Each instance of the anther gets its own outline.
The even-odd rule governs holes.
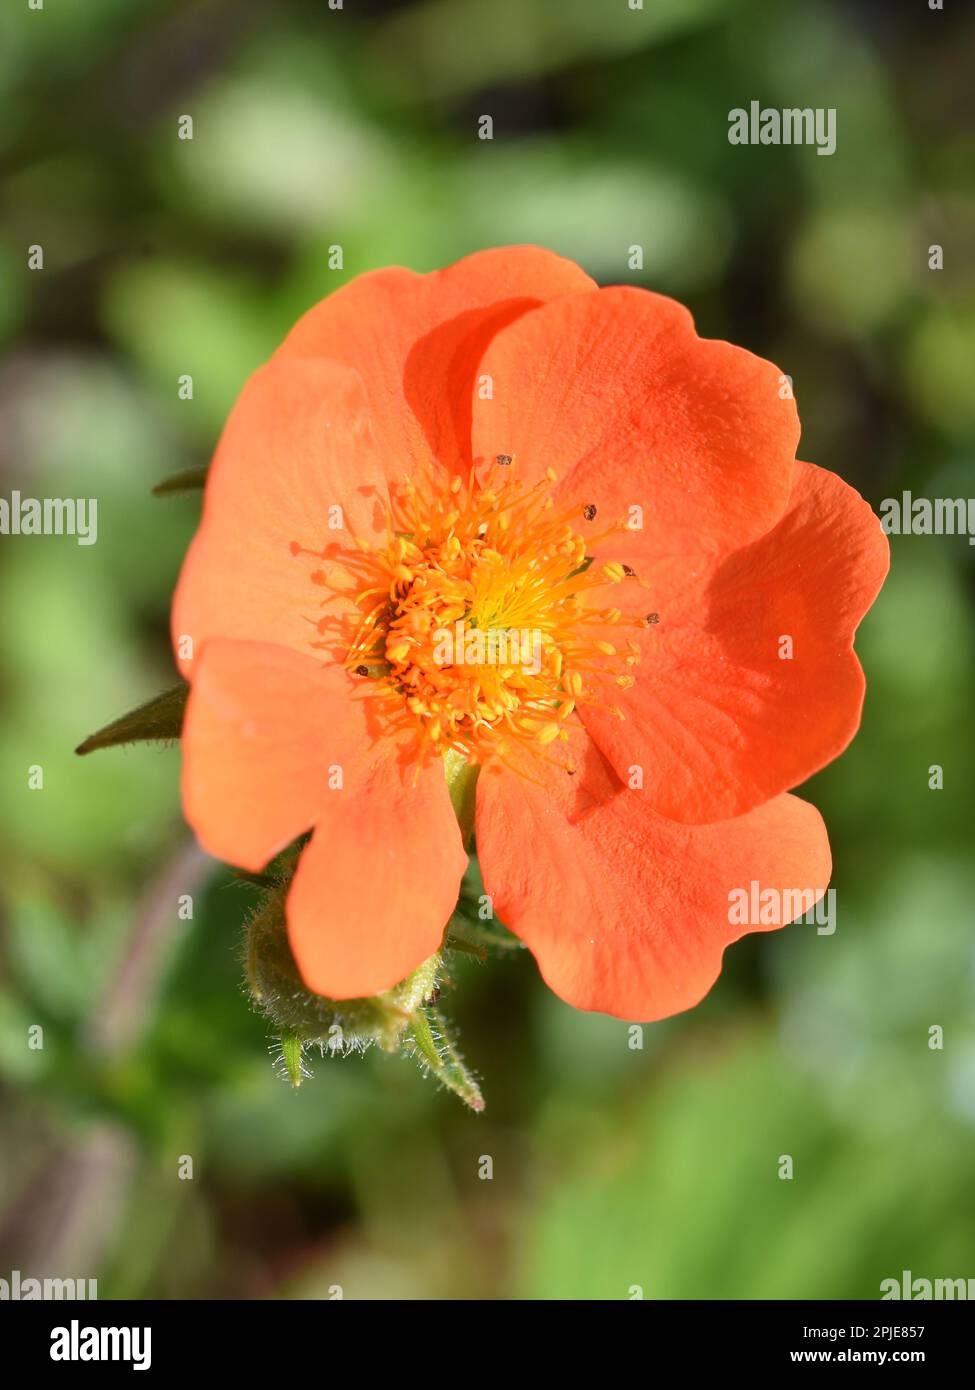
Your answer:
[[[595,504],[587,504],[583,511],[584,518],[588,521],[592,521],[597,516],[597,508]]]

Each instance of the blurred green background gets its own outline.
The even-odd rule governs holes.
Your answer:
[[[0,493],[99,498],[98,545],[54,537],[0,539],[0,910],[0,1271],[98,1278],[100,1297],[296,1297],[479,1298],[706,1298],[875,1297],[885,1276],[975,1277],[975,870],[971,841],[975,801],[973,560],[965,537],[894,537],[892,576],[857,641],[870,683],[862,732],[849,753],[805,788],[831,827],[840,925],[833,937],[799,926],[733,947],[720,983],[696,1012],[646,1028],[636,1051],[625,1023],[574,1012],[546,992],[527,953],[458,966],[444,1004],[484,1085],[488,1111],[477,1119],[400,1058],[323,1059],[297,1094],[272,1071],[266,1027],[240,992],[239,927],[249,893],[197,854],[179,820],[177,751],[144,747],[74,759],[79,738],[172,681],[166,610],[199,499],[151,499],[157,479],[206,461],[236,391],[302,311],[351,276],[392,262],[429,270],[485,245],[535,241],[574,258],[603,283],[635,281],[684,299],[705,336],[726,337],[774,360],[794,378],[807,458],[836,470],[868,496],[975,496],[975,96],[970,79],[975,13],[959,5],[678,0],[480,0],[350,1],[335,11],[323,0],[47,0],[42,12],[13,0],[0,13]],[[767,105],[837,108],[838,149],[729,147],[727,112],[755,98]],[[30,244],[44,245],[44,272],[25,268]],[[193,921],[176,916],[182,892],[196,893]],[[483,113],[494,115],[494,142],[475,138]],[[194,116],[193,142],[176,139],[181,114]],[[194,375],[194,400],[177,399],[180,374]],[[44,790],[28,790],[27,768],[43,765]],[[794,1180],[778,1179],[779,1155],[794,1156]],[[330,245],[343,245],[344,271],[327,268]],[[944,245],[944,270],[927,267],[932,243]],[[644,270],[627,268],[631,245],[644,246]],[[930,765],[944,767],[944,790],[928,789]],[[193,1181],[177,1178],[183,1154],[194,1157]]]

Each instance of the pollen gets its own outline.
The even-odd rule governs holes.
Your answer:
[[[631,684],[636,642],[608,641],[606,629],[645,627],[639,582],[628,567],[610,558],[594,563],[592,551],[611,553],[611,540],[626,530],[622,520],[585,539],[575,530],[581,513],[592,520],[596,505],[557,507],[553,495],[556,478],[550,469],[537,484],[523,483],[512,455],[498,454],[481,480],[453,478],[447,486],[422,486],[409,478],[392,491],[385,538],[357,542],[341,555],[342,591],[353,599],[353,617],[342,642],[347,669],[361,678],[357,688],[375,699],[378,713],[393,726],[413,728],[425,753],[459,752],[473,765],[508,756],[515,744],[548,759],[567,744],[569,716],[588,705],[615,710],[603,697]],[[613,603],[603,607],[599,590],[612,591]],[[623,600],[632,587],[632,613]]]

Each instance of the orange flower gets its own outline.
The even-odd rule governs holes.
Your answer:
[[[177,587],[172,632],[191,691],[183,734],[185,814],[209,852],[252,871],[311,829],[286,902],[291,948],[308,987],[338,1000],[389,989],[439,948],[468,859],[444,772],[477,766],[476,844],[486,889],[501,920],[531,948],[550,987],[575,1006],[648,1021],[691,1007],[715,982],[725,945],[764,922],[733,923],[728,901],[735,890],[824,891],[831,869],[826,831],[816,809],[786,792],[839,754],[857,729],[865,689],[852,635],[883,581],[889,554],[879,523],[862,499],[833,474],[794,459],[800,424],[776,367],[738,348],[696,337],[690,315],[676,302],[636,288],[599,289],[578,267],[536,247],[484,251],[430,276],[393,268],[358,278],[310,311],[244,388],[220,440],[206,489],[203,518]],[[496,645],[464,659],[463,638],[479,634]]]

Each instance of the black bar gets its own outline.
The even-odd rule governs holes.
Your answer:
[[[535,1357],[544,1350],[546,1378],[561,1360],[591,1355],[604,1372],[643,1365],[646,1377],[679,1363],[685,1375],[712,1368],[787,1370],[794,1366],[869,1365],[889,1369],[944,1369],[955,1366],[970,1344],[972,1319],[966,1302],[895,1301],[791,1302],[652,1302],[615,1314],[603,1303],[599,1311],[533,1303],[524,1311],[468,1304],[430,1309],[409,1302],[398,1307],[338,1299],[313,1302],[29,1302],[0,1304],[0,1329],[6,1365],[18,1366],[19,1379],[34,1370],[61,1371],[67,1380],[79,1372],[145,1374],[167,1377],[219,1372],[274,1375],[291,1380],[298,1368],[318,1366],[324,1379],[349,1377],[357,1359],[363,1376],[404,1375],[414,1354],[421,1364],[408,1374],[421,1373],[434,1355],[442,1376],[465,1374],[471,1350],[475,1348],[480,1375],[492,1359],[510,1375],[513,1359],[524,1360],[521,1336],[530,1337]],[[128,1353],[129,1360],[53,1360],[54,1349],[80,1357],[83,1351]],[[498,1320],[530,1318],[516,1342],[499,1333]],[[128,1329],[132,1336],[109,1333],[103,1343],[101,1329]],[[572,1323],[563,1333],[558,1328],[567,1311]],[[149,1362],[137,1372],[134,1361]],[[456,1340],[457,1363],[450,1358]]]

